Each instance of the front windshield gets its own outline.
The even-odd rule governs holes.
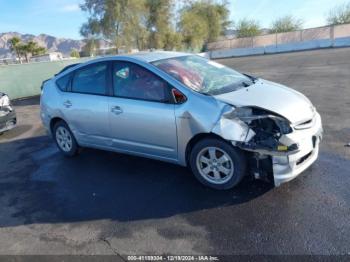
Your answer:
[[[234,91],[248,86],[254,83],[252,79],[230,68],[199,56],[195,55],[188,56],[176,57],[168,59],[160,60],[153,62],[155,66],[169,74],[193,90],[198,92],[210,95],[217,95]]]

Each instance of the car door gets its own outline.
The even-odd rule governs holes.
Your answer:
[[[143,67],[133,63],[121,61],[114,62],[112,71],[113,85],[113,97],[110,98],[109,108],[111,133],[113,143],[113,147],[117,150],[136,153],[138,154],[172,161],[177,159],[177,138],[174,105],[171,100],[171,91],[168,83],[150,71]]]
[[[68,92],[63,92],[61,101],[63,114],[69,126],[77,139],[79,144],[89,146],[107,147],[111,145],[111,141],[109,137],[108,95],[109,69],[109,63],[105,62],[101,62],[99,63],[95,63],[76,70],[72,73],[70,85]]]

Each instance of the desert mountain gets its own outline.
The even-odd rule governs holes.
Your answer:
[[[38,45],[43,47],[52,52],[55,51],[61,52],[65,55],[69,55],[72,49],[76,49],[80,51],[84,45],[84,42],[80,40],[76,40],[63,38],[56,38],[56,37],[44,34],[37,35],[37,36],[29,34],[22,34],[15,32],[9,32],[5,33],[0,33],[0,58],[10,57],[13,55],[9,49],[8,40],[15,36],[20,37],[24,43],[30,40],[33,40],[38,43]]]

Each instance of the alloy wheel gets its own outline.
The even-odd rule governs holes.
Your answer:
[[[227,182],[227,181],[231,179],[234,173],[234,165],[232,160],[230,156],[223,150],[219,148],[215,147],[204,147],[198,154],[196,160],[196,164],[199,172],[204,179],[211,183],[218,184],[223,184]]]
[[[70,133],[65,127],[61,126],[59,126],[56,130],[56,139],[57,143],[62,150],[66,152],[67,152],[71,151],[73,144],[73,142],[72,137]]]

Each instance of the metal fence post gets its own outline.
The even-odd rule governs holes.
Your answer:
[[[277,49],[278,41],[278,34],[279,33],[275,32],[275,45]]]
[[[330,27],[330,35],[331,43],[331,47],[334,47],[335,37],[335,33],[334,31],[335,27],[336,26],[332,25]]]

